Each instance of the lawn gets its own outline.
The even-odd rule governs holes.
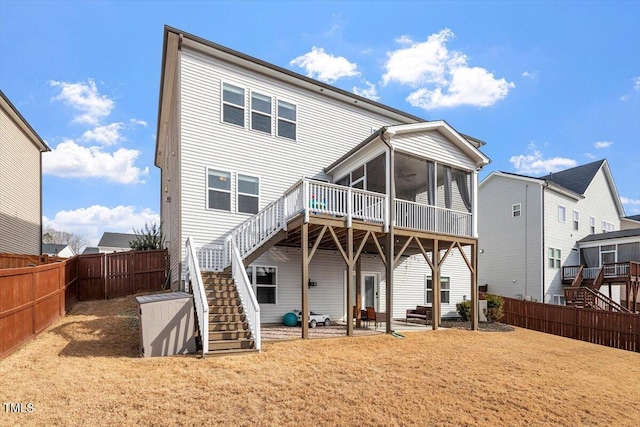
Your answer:
[[[0,406],[0,425],[274,425],[367,425],[383,426],[488,425],[568,425],[640,425],[640,354],[520,329],[510,332],[481,332],[445,330],[410,333],[403,340],[385,335],[265,343],[261,353],[200,359],[191,356],[145,359],[137,356],[138,334],[133,297],[114,300],[78,303],[70,314],[12,355],[0,361],[0,403],[32,403],[34,411],[29,413],[6,413],[6,406]]]

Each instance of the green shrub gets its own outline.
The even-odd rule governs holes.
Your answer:
[[[469,321],[471,318],[471,301],[466,300],[466,301],[461,302],[456,304],[457,311],[460,316],[462,321]]]
[[[497,295],[487,294],[485,296],[487,303],[487,308],[483,310],[488,322],[495,322],[500,320],[503,316],[503,298]]]

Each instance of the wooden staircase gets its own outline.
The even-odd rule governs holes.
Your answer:
[[[231,274],[207,272],[202,272],[202,278],[209,308],[209,336],[208,355],[252,351],[257,351],[244,313],[241,301],[236,290],[236,286]]]

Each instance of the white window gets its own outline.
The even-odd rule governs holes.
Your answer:
[[[259,211],[259,178],[246,175],[238,174],[237,189],[237,211],[241,213],[249,213],[254,214]]]
[[[512,217],[517,217],[521,216],[521,204],[520,203],[512,205]]]
[[[207,169],[207,207],[210,209],[217,209],[229,211],[231,210],[231,173],[223,171],[211,169]]]
[[[227,83],[223,83],[223,94],[222,98],[223,102],[222,109],[222,118],[223,122],[229,123],[244,127],[244,122],[245,112],[244,108],[245,104],[244,89]]]
[[[579,230],[579,212],[575,210],[573,212],[573,229],[575,230]]]
[[[272,104],[271,97],[252,92],[251,97],[251,129],[271,134],[272,118]]]
[[[557,305],[565,305],[565,299],[563,295],[553,295],[553,303]]]
[[[561,266],[561,250],[556,248],[553,248],[549,247],[548,252],[548,267],[550,268],[554,268],[559,269]]]
[[[294,140],[296,140],[297,114],[297,110],[296,105],[280,100],[278,100],[277,113],[277,135],[283,137]]]
[[[247,269],[247,275],[254,289],[255,294],[259,304],[277,304],[277,267],[261,266],[249,266]]]
[[[596,221],[595,217],[591,216],[590,219],[590,232],[591,234],[595,234],[596,226]]]
[[[450,303],[450,277],[441,277],[441,303]],[[427,275],[425,283],[425,304],[433,304],[433,298],[432,277]]]
[[[558,218],[559,222],[566,222],[566,207],[562,206],[563,205],[558,205]]]
[[[602,224],[602,232],[610,232],[614,231],[614,224],[608,222],[603,220],[601,226]]]

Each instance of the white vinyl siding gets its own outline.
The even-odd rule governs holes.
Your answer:
[[[391,140],[392,145],[399,151],[436,161],[442,164],[468,171],[472,171],[476,170],[476,165],[468,156],[438,131],[432,131],[428,132],[405,134],[392,137]]]
[[[11,253],[39,255],[41,251],[41,181],[40,150],[18,126],[4,109],[0,107],[0,253]]]

